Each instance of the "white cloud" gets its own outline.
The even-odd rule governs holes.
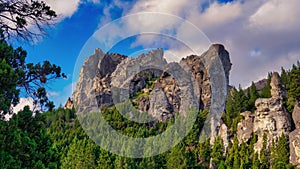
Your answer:
[[[93,2],[91,3],[99,4],[100,2],[100,0],[88,0],[88,2]]]
[[[236,19],[240,17],[242,11],[241,6],[241,4],[237,1],[235,2],[223,4],[220,4],[216,2],[212,3],[203,13],[200,13],[198,9],[193,10],[188,14],[187,19],[196,24],[199,28],[204,29],[209,29],[212,27],[216,27],[225,24],[229,24],[235,20]]]
[[[21,98],[19,99],[19,103],[14,107],[12,107],[13,113],[13,114],[6,114],[5,116],[5,120],[9,120],[13,115],[14,114],[17,114],[18,112],[23,110],[25,106],[29,106],[30,110],[32,111],[39,110],[39,107],[38,106],[34,104],[34,102],[33,98],[29,98],[31,97],[27,98]]]
[[[59,96],[59,93],[54,91],[49,91],[48,93],[47,91],[47,96],[50,97],[54,97]]]
[[[56,13],[61,19],[63,18],[72,16],[77,10],[79,6],[80,2],[80,0],[44,0]]]
[[[296,0],[280,1],[282,0],[268,0],[248,1],[238,0],[226,3],[220,3],[213,1],[210,5],[208,0],[193,1],[183,0],[174,1],[168,0],[164,1],[152,0],[139,0],[130,8],[126,5],[123,15],[132,14],[139,12],[161,12],[181,17],[191,22],[203,31],[213,43],[222,43],[230,53],[233,65],[231,73],[231,83],[237,86],[240,82],[244,87],[252,81],[258,80],[266,76],[269,71],[280,70],[281,66],[288,68],[299,59],[300,31],[300,21],[298,18],[300,11],[296,8],[300,5],[300,1]],[[157,17],[149,15],[127,21],[123,26],[118,25],[111,31],[115,35],[107,36],[106,40],[110,40],[119,35],[119,38],[124,38],[128,33],[145,31],[150,30],[163,33],[164,31],[171,32],[175,36],[190,42],[187,46],[199,45],[199,48],[208,49],[199,36],[191,32],[183,25],[169,18]],[[178,57],[187,53],[185,49],[170,45],[170,49],[164,53],[170,58],[178,61]],[[150,45],[157,45],[157,42],[153,36],[140,36],[134,44],[144,44],[148,49]]]
[[[163,0],[165,1],[157,0],[139,0],[134,6],[130,12],[131,13],[142,12],[158,12],[169,13],[174,15],[178,15],[183,11],[184,7],[189,6],[191,6],[196,3],[188,0],[175,0],[177,1],[171,0]]]
[[[299,20],[298,16],[300,16],[300,10],[299,12],[298,8],[300,5],[300,1],[298,0],[290,0],[286,1],[278,0],[269,0],[259,8],[258,9],[249,19],[249,23],[251,27],[260,28],[271,30],[287,30],[292,29],[298,26],[299,28]]]

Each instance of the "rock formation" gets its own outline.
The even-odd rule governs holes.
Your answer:
[[[297,129],[300,129],[300,103],[296,103],[292,114],[293,121],[295,125],[296,130]]]
[[[72,96],[74,105],[76,109],[77,107],[77,112],[83,113],[83,111],[89,111],[82,107],[82,106],[87,107],[94,107],[97,103],[95,97],[94,82],[95,84],[96,77],[98,70],[98,64],[100,60],[104,57],[104,53],[98,48],[96,48],[94,54],[89,57],[85,59],[83,66],[81,67],[79,76],[75,91],[74,92]]]
[[[79,79],[77,85],[76,90],[73,94],[74,105],[80,110],[89,111],[88,107],[96,108],[100,108],[105,105],[110,106],[120,103],[129,98],[136,109],[142,112],[146,111],[160,121],[164,121],[175,115],[178,112],[185,114],[190,106],[194,106],[200,109],[209,109],[211,104],[211,86],[208,70],[204,65],[203,60],[200,56],[192,55],[181,60],[180,63],[167,63],[163,56],[162,49],[153,50],[146,54],[141,54],[136,59],[117,54],[104,54],[100,49],[96,49],[94,54],[86,59],[81,69]],[[205,57],[213,57],[219,59],[223,65],[224,72],[226,77],[226,82],[228,85],[229,72],[231,68],[231,64],[229,59],[229,55],[222,45],[212,45],[207,52],[202,55]],[[224,135],[228,131],[222,131]],[[223,125],[222,129],[226,130]]]
[[[281,82],[279,75],[276,71],[272,75],[270,86],[271,84],[271,92],[272,98],[260,98],[255,101],[256,110],[254,115],[253,132],[258,135],[258,141],[254,146],[254,150],[259,153],[262,147],[263,137],[264,133],[267,135],[269,146],[273,139],[276,143],[282,133],[287,137],[290,132],[291,128],[291,121],[290,116],[283,104],[283,100],[286,95],[285,89]]]
[[[240,114],[245,118],[240,122],[238,123],[237,130],[237,136],[239,143],[246,142],[248,142],[252,136],[253,132],[253,128],[254,116],[251,112],[247,111]]]
[[[118,64],[127,57],[122,55],[116,54],[105,54],[103,58],[99,61],[97,74],[94,80],[96,80],[94,82],[93,89],[95,89],[95,94],[97,102],[98,107],[100,108],[105,105],[107,106],[111,106],[113,105],[113,101],[112,96],[110,82],[111,84],[111,75],[115,70]]]
[[[300,105],[298,104],[296,104],[293,111],[293,115],[292,115],[295,126],[296,129],[292,132],[289,134],[290,150],[290,162],[295,165],[299,167],[297,168],[300,168]]]
[[[221,121],[220,126],[218,133],[218,136],[221,137],[221,138],[223,142],[224,150],[225,153],[229,145],[229,140],[228,131],[228,127],[222,122]]]
[[[73,107],[73,102],[71,98],[69,97],[67,101],[64,106],[64,109],[72,109]]]

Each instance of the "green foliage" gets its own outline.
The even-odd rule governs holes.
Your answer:
[[[0,100],[1,104],[0,109],[4,113],[1,113],[2,117],[6,114],[11,112],[10,109],[11,104],[15,106],[19,101],[19,97],[20,91],[24,91],[28,95],[34,98],[36,102],[40,104],[41,108],[48,107],[49,109],[53,109],[53,102],[48,100],[44,86],[49,80],[66,77],[64,73],[61,73],[61,68],[54,64],[52,64],[48,61],[44,61],[42,64],[40,63],[35,64],[31,63],[26,64],[25,60],[28,53],[20,47],[15,49],[7,43],[4,39],[0,38]]]
[[[95,154],[96,146],[92,141],[87,138],[86,137],[80,140],[79,141],[76,137],[71,141],[73,142],[69,145],[69,149],[65,158],[62,158],[62,163],[61,167],[62,169],[77,168],[85,169],[96,168],[95,161],[96,163],[96,158]]]
[[[290,73],[289,74],[289,89],[288,94],[291,101],[295,102],[299,102],[300,100],[300,66],[299,61],[296,67],[296,65],[293,65],[293,67]]]
[[[22,112],[21,110],[16,116],[16,114],[8,121],[0,121],[0,167],[3,168],[55,168],[57,167],[55,151],[52,147],[52,142],[49,136],[46,132],[44,123],[44,119],[42,115],[37,112],[34,117],[32,113],[27,105]]]
[[[283,83],[287,90],[288,95],[284,103],[285,104],[288,111],[291,112],[293,111],[294,106],[298,101],[299,103],[300,97],[300,64],[299,60],[295,66],[295,64],[293,65],[291,70],[286,70],[282,68],[281,73],[281,79]]]
[[[240,113],[245,111],[248,110],[249,106],[249,100],[242,88],[240,87],[238,91],[236,88],[234,88],[229,92],[226,104],[226,113],[224,113],[222,118],[224,122],[228,127],[233,129],[233,131],[237,131],[237,124],[242,118],[240,115]]]
[[[259,98],[259,94],[255,85],[253,81],[252,84],[248,90],[248,96],[249,100],[248,103],[248,110],[252,111],[252,113],[255,109],[255,101]]]
[[[51,21],[56,17],[56,13],[43,1],[29,0],[12,0],[6,1],[0,0],[0,27],[6,39],[7,38],[15,37],[26,41],[30,40],[34,40],[39,35],[45,34],[44,27],[50,24]],[[30,27],[36,28],[40,32],[33,31]]]
[[[286,138],[283,134],[279,137],[277,145],[276,146],[273,142],[272,150],[271,155],[272,153],[273,164],[273,168],[278,168],[278,169],[283,167],[284,169],[285,167],[285,166],[289,164],[289,155],[290,157],[289,148],[289,144]]]
[[[261,153],[254,152],[254,145],[257,141],[257,136],[253,135],[250,141],[246,143],[243,142],[239,144],[236,134],[236,127],[238,122],[242,119],[240,113],[247,110],[254,111],[254,103],[259,94],[253,82],[250,88],[246,92],[240,88],[238,90],[234,88],[228,96],[228,100],[226,106],[226,113],[223,114],[223,119],[227,125],[231,128],[230,136],[233,141],[225,151],[222,139],[219,137],[215,138],[214,145],[210,145],[210,139],[199,141],[202,128],[209,113],[207,110],[200,111],[190,133],[176,146],[167,152],[153,157],[139,159],[135,159],[117,156],[103,149],[90,140],[84,131],[76,117],[75,110],[67,110],[60,108],[41,114],[37,113],[34,117],[32,112],[27,107],[22,111],[12,117],[10,121],[0,121],[0,168],[117,168],[209,168],[211,162],[216,168],[223,169],[246,169],[251,168],[256,169],[273,168],[277,169],[282,168],[293,168],[294,166],[289,163],[289,148],[287,139],[283,135],[278,139],[278,143],[273,145],[268,149],[267,144],[268,140],[265,134]],[[17,56],[21,62],[23,56],[25,61],[26,55],[9,55],[5,54],[0,63],[0,83],[5,87],[0,89],[1,109],[9,109],[8,105],[14,102],[14,98],[18,100],[18,93],[22,86],[19,82],[21,78],[35,73],[42,69],[52,69],[53,67],[48,63],[36,67],[32,64],[26,65],[24,61],[25,68],[12,61],[17,59],[8,60],[13,56]],[[119,113],[115,107],[104,107],[101,112],[108,124],[121,133],[131,137],[150,137],[161,133],[174,123],[174,118],[167,122],[150,123],[142,124],[133,122],[125,118]],[[47,104],[46,89],[38,87],[32,92],[39,101],[43,104]],[[293,73],[287,71],[282,73],[284,78],[289,79],[284,81],[287,86],[291,86],[290,77],[297,79]],[[138,147],[130,146],[122,148],[131,153],[145,153]],[[291,99],[298,97],[293,94],[291,87],[288,87],[290,101]],[[97,116],[93,116],[93,120],[97,123]],[[11,84],[6,86],[5,81]],[[56,78],[60,75],[54,74]],[[5,51],[8,49],[4,45]],[[10,51],[15,51],[12,47]],[[17,79],[11,80],[17,76]],[[151,87],[152,83],[147,86]],[[26,52],[22,50],[18,52]]]
[[[263,143],[262,148],[260,152],[260,156],[261,166],[262,169],[268,169],[270,165],[270,157],[269,150],[267,146],[268,138],[267,140],[267,136],[264,132],[263,139]]]
[[[223,153],[224,149],[222,139],[219,137],[217,137],[214,142],[214,143],[211,154],[212,162],[216,165],[220,163],[223,159]]]
[[[267,83],[264,87],[260,92],[260,97],[263,98],[271,98],[271,88],[270,84],[272,75],[272,73],[269,73],[268,76]]]
[[[211,157],[211,150],[210,139],[208,139],[203,143],[199,144],[199,148],[198,155],[200,165],[204,168],[209,168],[210,161]]]
[[[166,161],[167,168],[174,168],[178,169],[183,168],[187,168],[189,164],[188,165],[187,156],[186,158],[187,153],[185,151],[185,146],[184,144],[180,144],[176,146],[175,146],[170,152],[167,156]]]

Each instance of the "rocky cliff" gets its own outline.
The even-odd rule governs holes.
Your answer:
[[[294,124],[295,124],[295,130],[289,134],[290,148],[290,162],[295,165],[299,167],[297,168],[300,168],[300,104],[298,103],[297,103],[294,108],[292,115]]]
[[[129,98],[133,106],[141,112],[147,112],[158,120],[164,121],[172,117],[178,112],[184,113],[187,109],[189,105],[193,105],[199,109],[209,109],[211,102],[211,97],[210,78],[207,69],[200,56],[192,55],[182,59],[179,63],[167,63],[163,56],[162,49],[153,50],[146,54],[142,54],[136,58],[132,58],[117,54],[104,54],[100,49],[96,49],[94,54],[86,59],[81,69],[79,79],[77,85],[76,90],[73,94],[74,105],[79,109],[88,111],[87,107],[96,107],[100,108],[104,106],[111,106],[119,103]],[[226,83],[228,84],[229,73],[231,66],[229,54],[222,45],[213,45],[203,55],[208,58],[213,56],[219,59],[223,65],[224,72],[226,77]]]
[[[271,86],[271,98],[260,98],[256,100],[255,105],[256,109],[254,113],[248,112],[240,113],[245,118],[240,122],[238,124],[238,128],[237,135],[239,142],[248,142],[254,132],[258,137],[258,141],[254,146],[254,150],[259,153],[262,148],[263,136],[266,133],[268,141],[268,146],[271,145],[272,140],[274,140],[276,144],[278,139],[283,133],[287,138],[291,130],[291,119],[289,114],[284,106],[283,102],[286,96],[286,90],[282,84],[278,72],[273,72],[270,84]]]
[[[278,139],[283,133],[287,138],[291,130],[291,120],[290,115],[287,111],[283,104],[283,100],[286,96],[286,92],[284,87],[282,84],[278,73],[274,72],[272,75],[270,86],[271,84],[271,98],[263,98],[257,99],[255,103],[256,109],[254,117],[253,132],[258,135],[258,141],[254,147],[255,151],[260,151],[262,147],[263,135],[266,134],[270,145],[273,139],[276,143]]]

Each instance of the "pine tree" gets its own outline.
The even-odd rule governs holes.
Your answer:
[[[210,139],[207,139],[204,143],[200,143],[199,146],[199,158],[198,156],[199,160],[199,164],[204,168],[208,168],[209,166],[210,161],[211,157],[210,155],[211,153]]]
[[[211,154],[212,162],[213,164],[218,165],[223,159],[223,149],[224,151],[222,139],[219,137],[218,136],[215,140],[212,150]]]
[[[85,138],[80,140],[75,137],[72,142],[70,146],[66,157],[62,159],[62,163],[61,168],[67,168],[65,169],[74,168],[80,168],[85,169],[96,168],[96,157],[94,153],[95,151],[95,145],[92,141],[85,137]]]
[[[281,168],[282,166],[285,167],[289,162],[289,155],[290,157],[289,148],[289,144],[284,134],[282,133],[283,134],[279,137],[277,145],[275,148],[276,154],[274,157],[274,168]]]
[[[260,152],[260,156],[261,166],[262,169],[269,169],[270,163],[269,153],[267,145],[268,139],[266,134],[264,132],[263,139],[263,143],[262,148]]]
[[[55,155],[55,151],[52,147],[52,141],[46,131],[44,123],[44,118],[38,112],[34,117],[32,111],[30,111],[28,106],[25,106],[24,109],[17,114],[14,114],[12,118],[8,121],[0,121],[0,164],[1,168],[57,168],[57,159]]]
[[[218,164],[218,169],[226,169],[226,166],[224,161],[222,159],[219,165]]]
[[[289,85],[287,84],[289,84],[289,80],[287,71],[282,67],[281,68],[281,76],[280,74],[281,80],[283,84],[287,90],[289,89]]]
[[[249,89],[249,94],[248,92],[249,98],[249,103],[248,101],[249,105],[248,110],[252,111],[252,113],[255,109],[255,102],[257,99],[258,97],[259,99],[259,94],[257,90],[256,86],[253,81],[252,84],[250,88]]]
[[[288,94],[290,99],[294,102],[300,101],[300,66],[293,65],[293,67],[289,75],[290,76],[289,80],[290,79],[289,89]]]
[[[114,155],[103,149],[101,149],[100,152],[99,157],[97,163],[97,167],[98,169],[111,168],[113,166],[114,166],[116,156],[115,158],[115,155]]]
[[[272,73],[269,73],[268,75],[267,82],[266,86],[261,90],[260,97],[263,98],[271,98],[271,88],[270,84],[272,75]]]
[[[187,158],[185,152],[185,145],[183,143],[179,143],[178,145],[171,149],[170,153],[167,155],[166,160],[167,163],[166,164],[168,168],[187,168],[188,164],[187,162]]]
[[[253,158],[252,163],[253,164],[252,167],[254,169],[260,169],[260,163],[258,155],[258,153],[255,153]]]
[[[64,77],[66,77],[64,73],[61,73],[61,67],[54,64],[52,64],[48,61],[44,61],[42,64],[40,63],[35,64],[31,63],[26,63],[25,60],[27,56],[27,52],[20,47],[15,49],[10,45],[6,41],[3,37],[0,29],[0,92],[0,120],[6,114],[11,113],[11,105],[15,106],[19,101],[19,97],[20,91],[22,91],[33,98],[39,103],[41,107],[45,106],[53,109],[53,102],[48,101],[47,93],[44,86],[49,80]]]

